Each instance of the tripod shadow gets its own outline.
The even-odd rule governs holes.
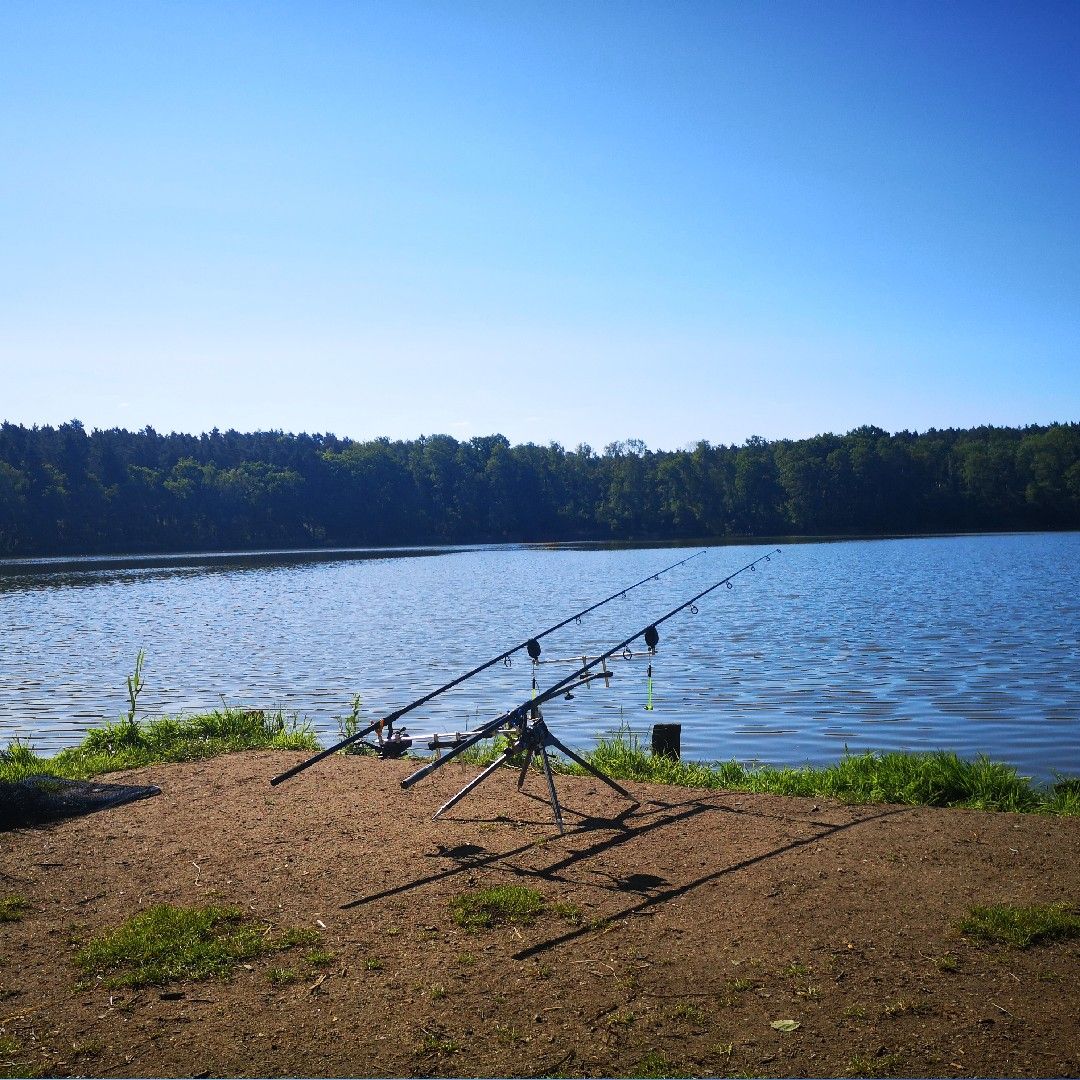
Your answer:
[[[533,869],[513,864],[512,860],[535,848],[535,842],[531,841],[504,852],[491,852],[476,844],[465,844],[428,854],[426,858],[448,858],[454,864],[443,869],[353,900],[341,905],[340,910],[347,910],[391,897],[485,867],[498,867],[514,874],[559,881],[561,873],[580,862],[659,829],[681,824],[703,813],[721,811],[733,812],[726,807],[695,800],[688,804],[658,804],[655,809],[643,809],[640,805],[628,807],[612,818],[601,818],[578,815],[583,820],[561,838],[570,841],[600,831],[614,830],[613,834],[567,854],[564,858],[545,868]],[[626,823],[631,814],[648,819],[636,826]]]
[[[608,917],[609,922],[642,914],[657,906],[677,899],[700,887],[740,871],[815,843],[862,824],[898,814],[911,812],[909,807],[896,807],[840,824],[815,823],[819,829],[811,836],[790,841],[772,849],[747,858],[683,884],[648,894],[639,902]],[[512,954],[514,959],[522,960],[576,940],[593,931],[589,926],[582,926]],[[729,808],[709,807],[714,810]]]

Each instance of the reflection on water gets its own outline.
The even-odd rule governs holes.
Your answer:
[[[639,658],[616,664],[610,690],[598,684],[547,706],[547,720],[561,736],[580,747],[620,724],[646,734],[652,722],[681,721],[686,756],[793,764],[830,761],[847,748],[951,748],[967,756],[985,752],[1043,778],[1055,770],[1080,773],[1077,726],[1080,715],[1080,533],[843,542],[785,546],[783,555],[664,625],[654,668],[655,712],[645,712],[645,668]],[[124,679],[141,647],[147,655],[141,707],[149,714],[203,710],[227,703],[285,708],[312,719],[324,741],[334,740],[353,694],[361,693],[366,718],[399,707],[500,651],[679,557],[668,549],[474,547],[0,562],[0,743],[20,735],[45,752],[76,742],[86,729],[125,711]],[[763,552],[760,546],[717,548],[546,639],[544,658],[594,655]],[[529,697],[532,671],[524,655],[509,668],[500,665],[421,709],[410,730],[451,730],[479,722]],[[571,668],[545,665],[538,672],[543,687]]]

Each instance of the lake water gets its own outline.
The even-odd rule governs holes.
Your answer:
[[[782,554],[663,625],[654,668],[654,711],[646,712],[645,662],[620,662],[609,690],[595,685],[544,709],[550,727],[571,746],[589,747],[598,733],[624,726],[645,735],[655,722],[680,722],[685,757],[791,764],[832,762],[847,749],[952,749],[968,757],[985,752],[1039,778],[1080,771],[1080,533],[956,537],[782,545]],[[286,709],[312,721],[325,745],[335,740],[354,693],[362,694],[364,719],[398,708],[491,656],[694,550],[527,547],[0,561],[0,746],[19,736],[46,753],[78,741],[87,729],[126,711],[125,679],[140,648],[147,653],[139,714],[194,712],[228,704]],[[543,659],[594,656],[770,548],[749,545],[717,547],[545,639]],[[501,664],[417,711],[405,725],[411,732],[461,730],[529,698],[533,670],[523,652],[508,669]],[[552,663],[538,669],[541,688],[573,669]]]

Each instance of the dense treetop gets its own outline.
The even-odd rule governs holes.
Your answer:
[[[815,535],[1080,528],[1080,424],[889,433],[873,426],[801,440],[749,439],[743,446],[715,446],[703,441],[688,450],[654,452],[636,440],[609,445],[600,455],[584,444],[571,452],[557,444],[512,446],[501,434],[461,441],[446,435],[358,442],[329,435],[225,431],[194,435],[113,429],[88,432],[75,420],[56,428],[0,424],[0,556],[286,547],[596,539],[661,539],[798,534]]]

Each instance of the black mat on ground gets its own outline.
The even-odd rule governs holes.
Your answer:
[[[89,813],[159,794],[161,790],[155,786],[114,784],[91,781],[72,780],[43,775],[33,775],[18,781],[0,781],[0,831],[42,824]]]

